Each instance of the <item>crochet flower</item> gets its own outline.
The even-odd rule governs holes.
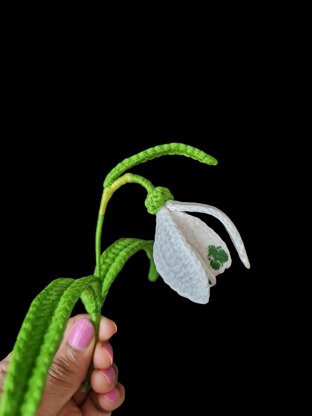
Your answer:
[[[148,277],[150,281],[155,281],[160,274],[167,283],[181,295],[197,303],[207,303],[209,299],[210,287],[216,283],[216,276],[232,265],[228,247],[215,232],[199,219],[183,211],[205,213],[215,216],[223,223],[233,242],[244,265],[249,269],[249,261],[240,235],[233,223],[224,213],[212,206],[193,203],[184,203],[173,201],[173,196],[168,188],[157,186],[143,176],[129,172],[135,166],[163,156],[177,155],[186,157],[207,165],[214,166],[218,163],[216,159],[203,151],[183,143],[165,143],[142,151],[121,161],[106,175],[99,211],[95,236],[95,248],[96,260],[95,269],[87,276],[76,279],[70,278],[58,278],[51,282],[35,299],[32,303],[17,338],[4,384],[1,390],[0,409],[0,416],[35,416],[41,400],[50,366],[62,340],[69,317],[77,301],[81,300],[95,329],[99,327],[102,308],[111,286],[128,260],[139,251],[144,250],[150,262]],[[155,241],[136,238],[120,238],[102,251],[102,229],[108,204],[115,192],[127,183],[134,183],[143,187],[147,194],[145,204],[148,212],[156,217],[156,232]],[[85,380],[82,384],[82,391],[90,392],[92,367],[90,367]]]
[[[205,304],[209,302],[210,287],[216,283],[216,276],[231,266],[231,256],[226,244],[219,235],[200,219],[184,212],[185,211],[210,214],[220,220],[225,227],[245,267],[250,269],[250,265],[243,241],[236,227],[227,215],[217,208],[209,205],[194,203],[184,203],[170,200],[166,202],[156,215],[156,231],[153,252],[154,259],[157,270],[167,284],[179,294],[197,303]]]

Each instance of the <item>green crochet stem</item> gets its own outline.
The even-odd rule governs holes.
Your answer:
[[[144,178],[138,175],[127,173],[121,177],[116,180],[110,187],[104,188],[100,205],[98,218],[97,222],[95,243],[96,249],[96,265],[95,274],[100,277],[104,277],[102,272],[100,263],[101,251],[102,229],[103,227],[104,219],[108,203],[116,190],[117,190],[122,186],[128,183],[137,183],[144,187],[148,191],[146,192],[151,192],[154,188],[151,182]]]
[[[77,301],[81,299],[97,332],[103,304],[112,284],[128,260],[140,250],[144,250],[149,258],[150,266],[148,277],[150,281],[156,281],[158,274],[153,258],[153,239],[148,241],[132,238],[122,238],[116,241],[101,254],[101,243],[103,222],[108,203],[115,191],[127,183],[136,183],[144,187],[147,192],[145,204],[149,213],[156,214],[166,201],[174,198],[169,190],[162,187],[154,187],[151,182],[141,176],[130,173],[124,174],[127,170],[139,164],[164,155],[183,155],[209,165],[217,165],[217,160],[194,147],[179,143],[171,143],[150,148],[131,157],[118,164],[107,176],[104,183],[104,189],[100,207],[96,231],[96,266],[94,274],[80,279],[60,278],[53,281],[34,299],[25,318],[17,338],[10,361],[8,372],[5,378],[2,395],[0,401],[0,416],[35,416],[44,390],[46,378],[54,356],[61,342],[68,320]],[[89,385],[87,377],[85,385]]]

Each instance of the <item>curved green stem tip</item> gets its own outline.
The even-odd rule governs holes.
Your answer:
[[[170,143],[156,146],[143,151],[135,155],[125,159],[114,167],[106,177],[104,183],[104,187],[109,187],[119,176],[133,167],[137,165],[156,158],[167,155],[179,155],[189,157],[202,163],[209,165],[217,165],[217,160],[213,157],[202,151],[192,146],[180,143]]]

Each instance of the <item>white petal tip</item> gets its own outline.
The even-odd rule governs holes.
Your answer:
[[[244,259],[242,259],[242,261],[244,265],[247,269],[250,269],[250,263],[248,258]]]
[[[208,297],[200,298],[191,298],[187,296],[183,296],[187,298],[194,303],[199,304],[208,304],[209,300],[209,295]]]

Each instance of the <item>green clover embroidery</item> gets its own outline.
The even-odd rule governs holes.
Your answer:
[[[223,250],[221,246],[208,245],[208,258],[210,262],[211,267],[215,270],[219,270],[223,265],[229,258],[227,253]]]

